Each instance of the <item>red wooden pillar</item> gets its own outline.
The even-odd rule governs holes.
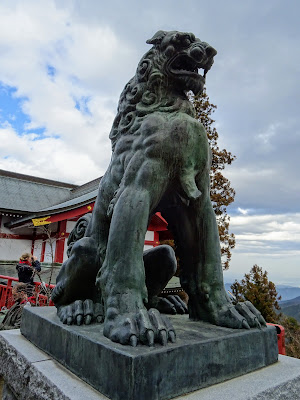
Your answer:
[[[67,220],[63,220],[58,223],[58,231],[56,243],[55,254],[54,258],[54,262],[61,263],[63,262],[64,250],[65,246],[66,230]]]
[[[41,253],[40,262],[44,262],[45,255],[46,241],[45,239],[42,243]]]
[[[34,253],[34,249],[36,234],[36,228],[34,228],[32,238],[31,252],[32,256]]]
[[[160,244],[159,239],[159,233],[158,231],[154,231],[154,240],[153,247],[155,247],[159,245]]]

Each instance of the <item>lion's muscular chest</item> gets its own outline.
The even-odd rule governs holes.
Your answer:
[[[169,166],[173,165],[178,167],[192,163],[198,169],[203,169],[210,161],[210,152],[206,134],[202,125],[193,118],[184,113],[176,112],[169,114],[161,112],[155,112],[144,118],[139,124],[139,128],[132,134],[128,134],[121,137],[116,147],[115,153],[120,157],[125,168],[133,156],[138,152],[142,152],[144,157],[160,159],[162,161],[168,163]]]
[[[196,169],[203,169],[209,161],[209,148],[205,131],[202,125],[193,118],[186,114],[178,112],[169,114],[163,113],[154,113],[145,118],[140,127],[139,136],[139,140],[133,144],[133,150],[142,149],[147,157],[152,158],[157,158],[168,163],[168,165],[173,165],[181,168],[189,164],[193,164]]]

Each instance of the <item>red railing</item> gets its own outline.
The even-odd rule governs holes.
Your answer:
[[[268,325],[275,326],[277,332],[278,350],[279,354],[286,355],[285,342],[285,330],[283,326],[278,324],[268,323],[266,324]]]
[[[14,303],[12,295],[12,282],[18,282],[20,281],[16,278],[0,275],[0,311],[2,307],[10,308]],[[283,326],[276,324],[267,323],[267,325],[275,326],[277,332],[278,348],[279,354],[286,355],[285,346],[285,331]],[[48,299],[46,295],[39,293],[41,284],[40,282],[34,282],[37,302],[39,306],[47,306]],[[56,285],[50,285],[46,284],[46,287],[50,289],[50,292]],[[50,298],[49,306],[53,306],[54,304]],[[3,283],[6,279],[7,283]]]
[[[0,275],[0,311],[3,307],[10,308],[14,303],[12,292],[13,282],[19,282],[18,278],[14,278],[9,276]],[[34,282],[35,289],[34,292],[37,304],[37,305],[42,306],[46,306],[48,302],[48,297],[40,292],[41,288],[41,282]],[[45,284],[48,289],[52,290],[56,285],[51,285]],[[50,298],[49,307],[54,305]]]

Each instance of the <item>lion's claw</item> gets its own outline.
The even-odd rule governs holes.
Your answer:
[[[146,334],[147,338],[147,342],[148,346],[152,347],[154,344],[154,332],[152,330],[148,330]]]
[[[255,308],[251,302],[247,301],[245,302],[241,302],[236,304],[236,306],[235,306],[239,313],[245,317],[250,327],[261,329],[263,327],[261,326],[266,326],[266,323],[260,312]]]
[[[264,327],[267,327],[266,322],[261,314],[254,306],[250,301],[245,301],[244,303],[256,317],[261,325]]]
[[[176,339],[176,336],[174,331],[169,331],[168,334],[169,341],[172,343],[175,343]]]
[[[244,329],[250,329],[250,327],[246,320],[244,318],[242,321],[242,325]]]
[[[167,335],[167,334],[166,330],[161,330],[160,332],[159,330],[158,337],[158,342],[164,346],[166,345],[168,340]]]
[[[174,306],[176,310],[177,314],[186,314],[188,313],[188,309],[186,304],[183,301],[178,295],[171,295],[167,296],[167,298]]]
[[[168,295],[167,297],[163,297],[155,296],[151,299],[148,306],[150,309],[153,308],[157,309],[160,312],[166,314],[183,314],[188,313],[188,309],[186,305],[181,299],[178,295]]]
[[[130,345],[134,347],[138,344],[144,344],[150,347],[156,342],[162,345],[166,345],[168,341],[174,343],[176,338],[173,326],[167,318],[160,315],[159,311],[155,309],[151,309],[148,311],[145,309],[140,309],[135,313],[116,314],[108,312],[106,318],[104,325],[104,335],[113,341],[126,345]]]
[[[130,344],[132,347],[136,347],[138,343],[138,340],[136,336],[135,335],[131,335],[130,340]]]
[[[262,327],[257,318],[255,316],[254,321],[255,327],[259,328],[257,329],[262,329]]]
[[[243,316],[244,316],[250,327],[257,327],[258,325],[257,326],[258,321],[256,317],[250,310],[245,303],[237,303],[235,307],[239,313]]]
[[[207,320],[220,326],[237,329],[247,329],[256,328],[260,329],[266,325],[266,324],[260,312],[254,307],[252,303],[247,301],[245,302],[240,302],[234,305],[230,302],[221,306],[217,309],[215,303],[211,302],[210,316]]]
[[[84,301],[78,300],[68,305],[58,307],[57,314],[62,323],[68,325],[75,324],[79,326],[83,324],[87,325],[91,324],[94,320],[100,323],[103,319],[103,309],[101,304],[94,304],[92,300],[88,299]],[[102,309],[102,315],[100,314]]]

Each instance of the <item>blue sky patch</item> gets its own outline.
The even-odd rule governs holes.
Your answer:
[[[54,78],[57,72],[55,67],[51,65],[48,64],[47,67],[47,74],[51,77],[53,78],[53,76]]]
[[[4,85],[0,82],[0,125],[10,124],[17,134],[21,136],[25,130],[27,134],[26,124],[27,126],[31,121],[29,116],[23,112],[22,107],[23,103],[28,100],[27,97],[16,97],[17,88]],[[45,128],[35,128],[29,131],[38,135],[37,139],[40,139],[44,137]]]
[[[25,133],[27,134],[32,133],[36,135],[38,135],[33,139],[31,140],[33,141],[40,140],[45,138],[49,136],[45,134],[46,130],[45,128],[35,128],[31,130],[27,130],[29,131]]]
[[[24,130],[24,124],[30,123],[30,119],[28,115],[24,114],[22,110],[22,104],[28,99],[25,97],[16,97],[17,88],[4,85],[0,83],[0,125],[4,124],[7,122],[11,125],[18,134],[22,134]]]
[[[83,96],[79,98],[75,98],[74,96],[75,106],[75,108],[81,112],[83,114],[87,115],[91,115],[91,113],[89,109],[88,104],[91,98],[89,97],[91,96]]]

